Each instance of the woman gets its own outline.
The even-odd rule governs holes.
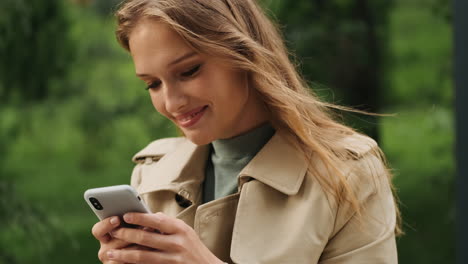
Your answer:
[[[253,0],[127,0],[117,12],[118,24],[117,39],[133,58],[137,76],[146,82],[153,105],[157,111],[177,125],[185,137],[156,140],[134,156],[137,164],[132,175],[132,184],[155,214],[128,213],[123,219],[112,217],[95,224],[93,234],[101,243],[99,258],[104,263],[385,263],[398,263],[394,236],[399,233],[399,213],[392,193],[391,176],[386,167],[380,150],[374,141],[333,120],[329,109],[346,109],[319,101],[311,92],[290,61],[278,30]],[[122,221],[144,227],[140,229],[121,228]]]

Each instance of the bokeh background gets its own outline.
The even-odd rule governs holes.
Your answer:
[[[114,36],[115,24],[112,12],[119,0],[0,0],[0,263],[97,263],[98,244],[89,232],[96,219],[82,197],[87,188],[127,183],[133,166],[131,156],[153,139],[177,135],[174,127],[158,115],[152,107],[143,82],[136,79],[130,56],[118,46]],[[394,116],[376,118],[344,113],[345,122],[377,139],[387,156],[395,175],[394,181],[400,197],[406,235],[397,240],[400,263],[454,263],[454,229],[455,216],[454,199],[454,134],[452,64],[452,14],[450,0],[262,0],[269,14],[280,24],[300,70],[319,94],[328,101],[374,112],[395,114]]]

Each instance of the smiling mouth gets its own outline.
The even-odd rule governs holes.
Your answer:
[[[206,106],[200,109],[200,110],[185,117],[184,117],[178,121],[186,122],[190,120],[206,109]]]
[[[205,106],[201,108],[196,110],[192,113],[187,114],[181,117],[177,118],[177,123],[182,127],[188,127],[192,126],[200,120],[208,106]]]

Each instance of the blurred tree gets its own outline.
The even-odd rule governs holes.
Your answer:
[[[123,0],[73,0],[74,3],[79,5],[83,7],[90,7],[95,11],[101,16],[108,16],[113,15],[113,12],[121,1]]]
[[[29,263],[27,260],[33,256],[35,259],[35,263],[48,263],[46,257],[48,252],[52,246],[54,241],[58,239],[57,234],[59,234],[53,224],[45,213],[37,209],[35,205],[23,199],[16,192],[13,184],[0,181],[0,210],[2,213],[2,218],[0,218],[0,224],[2,228],[0,235],[0,263],[7,263],[11,264],[22,263]]]
[[[93,1],[93,7],[98,13],[99,14],[104,16],[108,16],[112,15],[113,10],[117,8],[115,7],[123,0],[97,0]]]
[[[41,100],[47,97],[54,88],[53,84],[55,80],[63,78],[72,57],[73,46],[68,37],[68,31],[69,22],[63,7],[65,1],[55,0],[1,0],[0,5],[0,58],[2,58],[0,62],[0,103],[12,102],[17,103]]]
[[[332,101],[366,111],[377,112],[381,109],[380,91],[384,88],[384,61],[387,51],[387,34],[388,14],[391,2],[383,0],[327,0],[298,0],[294,1],[264,0],[263,2],[270,8],[280,21],[288,22],[284,27],[289,46],[301,59],[301,68],[305,77],[312,82],[312,87]],[[348,115],[348,122],[376,139],[378,138],[376,118],[366,116],[357,118],[353,115]],[[320,90],[324,85],[332,88],[332,95]]]
[[[443,17],[447,22],[451,23],[453,18],[452,1],[444,0],[434,0],[432,4],[432,9],[433,13],[437,16]]]
[[[68,37],[69,24],[63,0],[1,0],[0,5],[0,110],[2,120],[0,124],[0,157],[7,157],[11,144],[30,121],[28,114],[24,111],[19,111],[14,115],[10,115],[14,105],[30,106],[34,103],[43,101],[52,94],[59,96],[65,94],[67,90],[58,90],[57,81],[65,78],[72,55],[73,45]],[[52,234],[61,234],[54,231],[54,227],[47,215],[34,203],[25,199],[15,191],[14,176],[5,171],[5,158],[0,161],[0,224],[2,228],[0,234],[0,263],[25,263],[27,259],[32,257],[36,259],[35,263],[45,263],[45,257],[55,238]]]

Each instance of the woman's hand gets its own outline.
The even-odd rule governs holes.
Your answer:
[[[97,240],[99,240],[101,246],[98,255],[100,261],[105,264],[118,264],[122,262],[112,261],[107,258],[106,251],[113,249],[121,249],[126,248],[125,251],[133,248],[127,248],[131,243],[118,239],[112,237],[108,234],[120,226],[120,221],[118,217],[114,216],[115,217],[110,217],[103,220],[95,224],[92,229],[92,233]]]
[[[173,218],[161,213],[151,214],[133,213],[129,213],[123,216],[125,222],[146,227],[146,230],[127,228],[120,228],[112,233],[113,237],[131,244],[137,244],[146,248],[144,249],[140,248],[136,249],[119,249],[115,247],[107,251],[106,258],[121,263],[157,264],[158,263],[186,263],[215,264],[222,263],[201,241],[193,229],[180,219]],[[158,232],[149,232],[150,229],[160,231]]]

